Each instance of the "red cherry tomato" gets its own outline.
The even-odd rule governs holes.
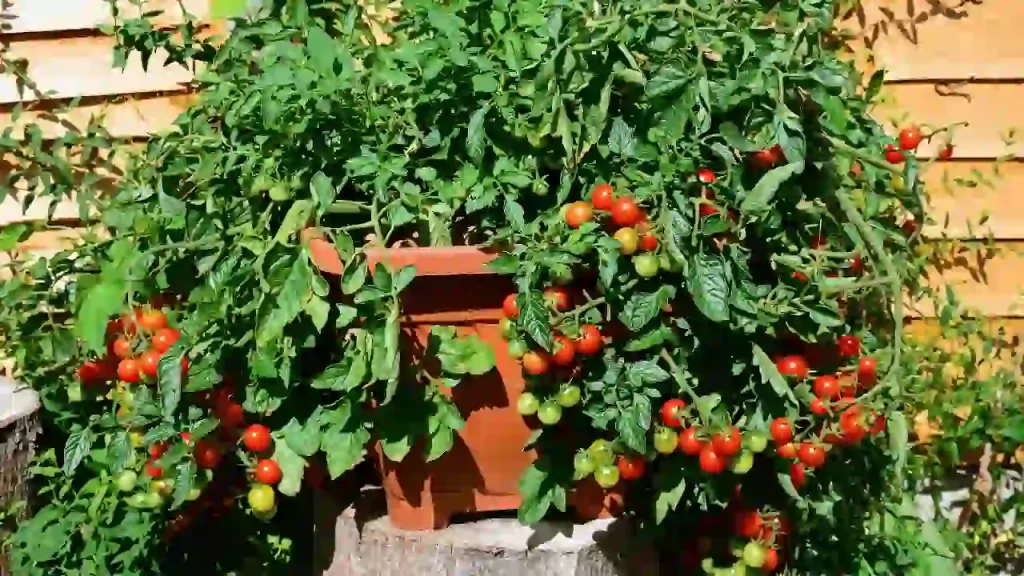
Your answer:
[[[77,375],[80,381],[84,384],[90,384],[102,381],[103,380],[104,370],[103,366],[98,362],[94,361],[87,361],[77,369]]]
[[[162,354],[154,350],[148,350],[142,354],[139,360],[139,367],[142,374],[151,378],[156,378],[157,376],[159,363]]]
[[[641,210],[633,199],[629,197],[620,197],[613,202],[611,212],[612,220],[618,227],[632,227],[642,220]]]
[[[222,453],[219,447],[209,442],[203,441],[199,441],[196,445],[193,453],[198,469],[214,469],[218,467],[222,457]]]
[[[812,413],[821,416],[828,414],[828,408],[825,402],[820,398],[814,398],[810,404],[810,409]]]
[[[667,427],[674,428],[680,428],[682,424],[681,416],[683,411],[687,405],[685,401],[681,399],[669,399],[662,404],[661,413],[662,424]]]
[[[714,435],[712,439],[712,445],[716,453],[721,456],[727,458],[737,454],[740,450],[742,441],[742,437],[740,431],[734,427],[722,432]]]
[[[826,457],[826,450],[821,444],[813,443],[803,443],[799,448],[799,459],[804,465],[810,468],[818,468],[824,465]]]
[[[887,421],[884,414],[873,414],[873,419],[870,431],[873,436],[879,434],[885,430]]]
[[[217,404],[216,414],[222,426],[228,430],[234,430],[243,424],[244,420],[244,410],[240,403],[229,400]]]
[[[648,252],[652,252],[656,250],[658,246],[658,241],[657,237],[651,234],[645,234],[640,237],[638,246],[640,251]]]
[[[703,168],[697,171],[697,175],[698,181],[704,184],[713,184],[716,180],[716,176],[711,170],[706,168]]]
[[[151,460],[155,460],[159,458],[165,454],[168,448],[167,444],[164,442],[155,442],[149,446],[148,453]]]
[[[802,355],[789,355],[780,359],[777,363],[777,368],[782,375],[797,380],[803,380],[808,376],[809,368],[807,361]]]
[[[847,269],[850,274],[858,276],[862,274],[863,270],[863,261],[861,256],[859,254],[852,256],[849,260]]]
[[[268,485],[276,485],[282,479],[282,472],[280,467],[277,462],[271,459],[263,459],[258,462],[254,471],[254,476],[257,482]]]
[[[150,332],[154,332],[167,326],[167,319],[165,314],[159,310],[150,309],[137,314],[138,324],[142,329]]]
[[[619,469],[621,479],[629,481],[639,479],[644,475],[646,468],[646,462],[642,456],[637,455],[619,456],[617,461],[617,465]]]
[[[521,360],[525,373],[535,376],[539,376],[549,371],[550,365],[550,356],[545,352],[539,350],[527,352]]]
[[[593,189],[591,195],[591,202],[594,209],[605,211],[611,210],[614,198],[614,194],[612,186],[608,184],[598,184]]]
[[[176,330],[172,328],[164,328],[156,331],[151,340],[151,347],[155,350],[162,353],[166,352],[180,339],[180,333]]]
[[[568,205],[565,214],[565,222],[572,228],[578,228],[583,224],[593,219],[593,208],[588,202],[579,201]]]
[[[947,144],[939,151],[937,156],[941,160],[948,160],[952,158],[954,153],[954,146],[950,144]]]
[[[700,450],[699,463],[701,468],[706,474],[717,475],[724,471],[726,462],[725,458],[718,454],[711,444],[707,444]]]
[[[517,318],[519,314],[519,309],[516,300],[518,294],[510,294],[503,300],[503,311],[506,317],[513,319]]]
[[[120,336],[115,339],[111,346],[111,350],[116,357],[123,359],[128,358],[132,356],[132,344],[130,340],[124,336]]]
[[[268,451],[272,443],[272,439],[270,431],[267,427],[257,424],[253,424],[246,429],[243,434],[243,443],[250,452],[261,453]]]
[[[905,235],[909,237],[914,235],[917,231],[918,226],[916,220],[912,218],[907,218],[901,225],[901,229]]]
[[[800,489],[806,484],[806,470],[804,464],[800,463],[793,463],[790,468],[790,478],[795,488]]]
[[[885,160],[891,164],[900,164],[904,162],[905,158],[903,152],[894,144],[890,144],[885,146]]]
[[[917,149],[924,137],[921,128],[915,125],[911,125],[901,130],[898,137],[899,144],[899,148],[906,151],[915,150]]]
[[[551,357],[554,364],[561,366],[567,366],[573,363],[575,355],[575,346],[572,340],[562,334],[555,337],[554,352]]]
[[[838,399],[841,393],[839,379],[833,375],[821,375],[815,378],[813,385],[814,394],[820,399],[825,400],[831,400]]]
[[[837,349],[840,355],[844,357],[852,357],[857,356],[860,352],[861,343],[858,337],[851,335],[842,335],[837,340]]]
[[[778,568],[779,560],[778,550],[774,548],[767,548],[764,561],[761,567],[761,571],[768,573],[774,572]]]
[[[554,287],[544,290],[544,299],[558,311],[567,311],[571,306],[571,300],[567,291],[561,287]]]
[[[788,419],[783,417],[780,417],[773,420],[770,426],[770,433],[776,444],[785,444],[791,442],[793,435],[791,425]]]
[[[787,459],[794,459],[798,458],[798,450],[795,444],[791,442],[786,442],[788,443],[777,445],[777,452],[780,457]]]
[[[190,446],[193,444],[193,438],[191,432],[181,432],[180,437],[185,445]]]
[[[680,434],[678,442],[680,450],[685,454],[693,456],[701,453],[706,443],[697,437],[697,429],[692,427],[683,430]]]
[[[599,353],[603,344],[601,332],[597,327],[591,324],[585,324],[580,327],[580,333],[579,337],[576,341],[576,351],[582,355],[589,356],[595,355]]]
[[[138,383],[141,379],[140,367],[137,360],[131,358],[127,358],[120,361],[117,368],[117,374],[119,379],[125,382],[132,383]]]
[[[860,358],[858,365],[858,381],[863,386],[873,386],[877,381],[877,360],[873,357],[869,356],[865,356]]]
[[[759,511],[754,509],[741,509],[736,513],[735,522],[735,530],[738,535],[751,539],[756,538],[761,534],[764,523]]]
[[[752,158],[752,162],[755,167],[760,170],[768,170],[774,167],[785,159],[780,145],[776,144],[769,148],[763,149],[753,154]]]
[[[145,469],[145,475],[151,478],[160,478],[163,474],[163,469],[158,466],[152,460],[146,464]]]

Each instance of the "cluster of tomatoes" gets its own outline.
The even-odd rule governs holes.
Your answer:
[[[904,162],[906,158],[905,153],[916,151],[920,144],[927,138],[931,138],[931,135],[926,136],[918,125],[911,125],[904,128],[898,133],[897,144],[890,144],[885,147],[885,160],[891,164],[900,164]],[[954,149],[953,145],[947,142],[938,152],[938,158],[942,160],[948,160],[952,158]]]
[[[743,504],[740,490],[737,486],[736,495],[725,510],[704,512],[697,520],[695,528],[696,536],[684,547],[681,558],[683,567],[689,573],[694,573],[701,569],[708,573],[713,573],[716,559],[724,559],[735,562],[733,574],[742,573],[748,568],[758,569],[763,573],[774,573],[783,561],[782,552],[785,548],[790,531],[790,525],[784,515],[778,512],[757,510]]]
[[[180,334],[176,329],[169,327],[166,313],[153,306],[136,308],[134,313],[111,321],[107,327],[107,354],[103,359],[86,361],[78,370],[78,377],[84,385],[107,383],[117,380],[131,384],[147,381],[156,381],[160,358],[178,341]],[[182,360],[182,371],[188,371],[187,359]]]

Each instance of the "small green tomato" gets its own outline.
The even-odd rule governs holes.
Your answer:
[[[614,487],[619,483],[620,477],[620,471],[616,466],[612,465],[598,467],[594,473],[595,480],[599,486],[605,489],[609,489]]]
[[[754,456],[752,452],[747,451],[743,451],[732,461],[731,466],[732,472],[738,475],[744,475],[750,471],[754,462]]]
[[[565,408],[570,408],[575,406],[581,401],[581,391],[579,387],[574,385],[568,384],[561,386],[556,396],[556,400],[559,405]]]
[[[562,407],[555,402],[547,401],[541,405],[537,412],[538,419],[545,425],[552,425],[556,424],[561,420],[562,414]]]
[[[670,454],[676,451],[678,444],[678,436],[676,432],[669,428],[665,427],[659,427],[654,434],[653,442],[656,451],[662,454]]]
[[[529,346],[523,339],[514,339],[509,341],[508,346],[508,354],[514,359],[521,359],[529,350]]]
[[[763,566],[766,559],[766,551],[763,545],[756,542],[749,542],[743,549],[742,557],[745,564],[751,568],[759,568]]]
[[[644,253],[633,257],[633,265],[638,275],[644,278],[650,278],[656,276],[659,270],[659,263],[657,257],[652,254]]]
[[[517,410],[520,415],[525,416],[530,416],[537,413],[540,406],[540,402],[535,395],[529,392],[523,392],[520,396],[517,402]]]
[[[138,477],[135,472],[129,470],[123,472],[117,477],[116,482],[118,490],[122,492],[130,492],[136,488]]]
[[[593,459],[589,452],[581,451],[576,453],[574,460],[574,469],[576,473],[576,478],[579,479],[589,476],[595,471],[595,464]]]
[[[599,439],[593,442],[588,451],[597,466],[607,466],[613,464],[615,460],[615,454],[611,443],[606,440]]]
[[[762,453],[766,448],[768,443],[768,439],[766,435],[760,432],[756,432],[746,436],[745,439],[748,449],[755,453]]]

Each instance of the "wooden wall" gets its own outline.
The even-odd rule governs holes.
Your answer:
[[[1024,332],[1024,308],[1018,305],[1024,260],[1015,253],[1018,246],[1024,247],[1024,164],[1016,160],[1024,154],[1024,142],[1012,139],[1013,127],[1024,128],[1024,45],[1015,34],[1024,18],[1024,0],[865,0],[863,7],[847,14],[842,27],[854,34],[857,57],[865,68],[887,68],[886,103],[877,109],[878,120],[894,128],[911,121],[932,126],[968,122],[954,133],[955,158],[933,164],[926,173],[934,215],[943,226],[930,226],[925,232],[932,237],[946,236],[968,241],[992,236],[1005,250],[983,265],[956,266],[932,273],[933,282],[952,282],[965,303]],[[81,127],[93,115],[106,114],[105,126],[116,136],[138,137],[167,128],[189,101],[186,86],[190,72],[178,66],[163,68],[158,56],[146,72],[135,59],[124,72],[112,69],[111,42],[99,29],[112,20],[107,0],[8,0],[0,21],[0,43],[6,46],[5,57],[27,59],[29,75],[59,102],[85,95],[82,105],[63,115],[62,120]],[[50,138],[67,128],[39,116],[55,106],[30,94],[21,97],[11,76],[0,75],[0,128],[11,123],[10,112],[19,101],[36,110],[20,119],[19,125],[38,121]],[[44,218],[45,206],[34,205],[26,212],[11,198],[0,204],[0,225]],[[68,232],[38,234],[23,247],[32,250],[51,250]],[[995,186],[967,188],[946,185],[960,178],[971,178],[975,170],[988,176]],[[149,0],[146,8],[167,8],[167,23],[181,18],[177,0]],[[206,0],[185,0],[188,11],[201,16],[207,12]],[[74,218],[78,207],[68,201],[56,211],[59,217]],[[923,156],[934,157],[937,144],[922,146]],[[999,157],[1012,158],[998,165],[999,177],[992,175]],[[985,226],[969,226],[987,215]],[[123,0],[125,11],[138,10]]]

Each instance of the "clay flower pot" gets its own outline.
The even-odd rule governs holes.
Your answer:
[[[439,459],[426,464],[418,446],[399,463],[386,459],[378,446],[374,451],[383,480],[390,520],[400,529],[427,530],[446,527],[454,514],[517,509],[521,502],[518,487],[519,478],[535,459],[535,453],[522,450],[532,432],[515,407],[525,384],[520,364],[507,354],[507,345],[498,328],[504,298],[516,289],[509,278],[490,271],[486,265],[496,256],[471,247],[446,248],[398,248],[367,251],[371,271],[379,261],[395,270],[408,265],[416,266],[417,277],[403,294],[402,315],[403,354],[423,354],[432,325],[454,326],[460,336],[474,334],[495,349],[496,369],[480,377],[467,377],[448,393],[466,421],[451,450]],[[327,273],[338,273],[343,269],[335,251],[316,249],[314,263]],[[403,364],[420,361],[415,357],[403,360]]]

